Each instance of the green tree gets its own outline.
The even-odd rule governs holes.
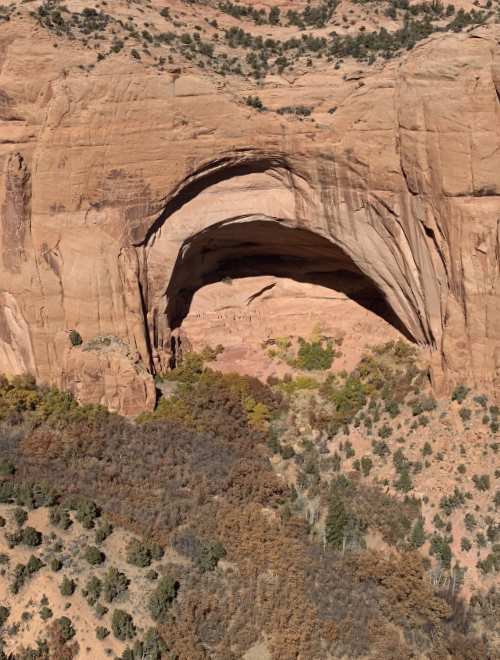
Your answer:
[[[149,599],[148,606],[152,618],[156,621],[163,619],[171,604],[176,596],[178,588],[178,583],[172,578],[168,576],[161,578],[156,589],[154,590]]]
[[[132,616],[124,610],[117,609],[113,611],[112,620],[112,630],[114,635],[118,640],[123,641],[134,638],[136,631]]]
[[[348,517],[341,497],[337,493],[333,493],[330,499],[327,516],[325,530],[326,541],[336,549],[341,549],[343,545],[345,529],[348,521]]]
[[[425,542],[425,537],[424,522],[422,518],[418,518],[414,525],[411,533],[410,542],[413,548],[418,548],[422,546]]]

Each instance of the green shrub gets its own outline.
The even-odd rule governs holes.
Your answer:
[[[450,539],[446,537],[434,534],[431,540],[430,554],[437,557],[444,568],[449,568],[451,563],[452,554],[450,544]]]
[[[82,338],[79,332],[74,329],[70,331],[69,336],[70,342],[72,346],[77,347],[75,346],[80,346],[83,342]]]
[[[390,454],[390,449],[385,441],[380,441],[372,440],[373,453],[382,458]]]
[[[113,528],[111,524],[107,521],[102,521],[96,529],[95,534],[95,543],[100,544],[106,540],[113,532]]]
[[[196,563],[202,572],[210,571],[215,569],[219,561],[225,556],[226,552],[223,546],[220,542],[210,542],[203,545],[199,554],[196,559]]]
[[[96,518],[100,516],[100,511],[95,502],[90,500],[80,499],[75,503],[76,513],[75,517],[82,525],[86,529],[90,529],[94,527]]]
[[[22,527],[27,520],[28,518],[28,513],[23,509],[19,507],[18,507],[14,509],[13,513],[13,517],[18,527]]]
[[[0,605],[0,628],[2,628],[5,624],[10,615],[10,610],[7,606]]]
[[[99,640],[103,640],[110,634],[108,629],[106,627],[102,626],[98,626],[96,629],[96,638]]]
[[[68,641],[75,636],[76,632],[74,628],[71,619],[64,616],[56,620],[61,636],[64,641]]]
[[[0,458],[0,476],[3,477],[12,476],[15,472],[15,468],[14,464],[10,461],[6,459],[2,458],[1,460]]]
[[[132,538],[127,545],[126,554],[127,562],[138,567],[149,567],[152,561],[161,559],[164,553],[161,547],[158,543]]]
[[[422,455],[424,456],[428,456],[432,454],[432,447],[430,443],[426,441],[422,449]]]
[[[73,595],[74,591],[75,591],[76,585],[74,581],[66,576],[64,576],[62,581],[59,586],[59,590],[61,594],[66,597]]]
[[[424,544],[426,539],[424,527],[424,522],[422,518],[418,518],[413,526],[410,538],[410,544],[412,548],[418,549]]]
[[[22,530],[21,538],[22,538],[21,542],[25,545],[31,547],[35,547],[41,545],[42,541],[42,534],[38,531],[32,527],[27,527]]]
[[[459,385],[453,390],[452,395],[452,401],[456,401],[460,404],[464,401],[470,391],[470,388],[468,388],[464,385],[463,384]]]
[[[102,619],[104,615],[108,612],[108,608],[101,604],[101,603],[97,602],[95,606],[95,611],[97,619]]]
[[[39,571],[45,564],[39,558],[34,556],[35,555],[31,555],[27,563],[26,568],[27,571],[29,575],[31,575]]]
[[[100,579],[93,575],[87,582],[82,592],[90,606],[94,606],[100,598],[102,590],[102,583]]]
[[[400,470],[398,479],[394,482],[394,486],[397,490],[401,492],[406,493],[410,492],[413,488],[413,484],[408,469]]]
[[[325,527],[325,537],[327,542],[334,548],[338,550],[343,547],[346,528],[348,522],[348,518],[344,504],[338,493],[333,493],[330,498]]]
[[[50,523],[54,526],[64,530],[68,529],[71,526],[72,522],[68,512],[65,508],[61,507],[54,507],[50,509],[49,516]]]
[[[55,557],[50,560],[50,561],[49,565],[52,571],[56,572],[60,571],[63,565],[61,559]]]
[[[373,462],[369,456],[363,456],[361,459],[361,471],[366,478],[369,474],[373,466]]]
[[[89,546],[85,549],[84,556],[85,560],[91,565],[99,565],[105,562],[105,557],[104,553],[100,551],[97,547],[93,546]]]
[[[306,342],[303,338],[299,338],[299,348],[297,357],[294,361],[294,365],[297,368],[310,371],[317,370],[326,370],[330,368],[335,356],[335,352],[331,344],[328,342],[324,348],[321,341]]]
[[[45,621],[49,619],[53,616],[53,612],[52,611],[49,607],[45,606],[43,606],[40,611],[39,613],[40,617],[43,621]]]
[[[265,109],[262,100],[257,96],[251,96],[251,95],[246,98],[246,103],[247,105],[256,109],[260,111],[262,111]]]
[[[484,492],[490,489],[490,477],[486,473],[482,475],[473,475],[472,479],[475,486],[477,490]]]
[[[128,589],[129,581],[126,575],[115,567],[111,567],[103,577],[103,582],[102,589],[104,598],[108,604]]]
[[[471,410],[468,408],[461,408],[459,412],[459,414],[461,418],[464,423],[470,420],[471,418]]]
[[[440,501],[440,506],[446,514],[449,517],[454,510],[462,506],[465,504],[465,497],[463,493],[455,486],[453,495],[447,496],[443,496]]]
[[[178,583],[173,579],[169,577],[162,577],[159,581],[158,585],[151,595],[148,602],[148,608],[152,618],[156,621],[162,620],[166,614],[177,594],[178,588]]]
[[[128,639],[133,639],[136,634],[136,631],[132,616],[124,610],[118,609],[113,611],[111,626],[112,626],[113,635],[120,641],[125,641]]]
[[[467,513],[464,517],[464,523],[465,527],[469,532],[473,530],[476,527],[477,523],[475,518],[473,514],[471,513]]]
[[[384,439],[389,438],[392,434],[392,429],[389,425],[385,424],[378,430],[378,436]]]
[[[469,539],[465,537],[464,536],[461,540],[461,550],[467,552],[472,548],[472,545]]]

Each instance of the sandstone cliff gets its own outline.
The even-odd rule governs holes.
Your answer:
[[[0,373],[33,372],[40,381],[70,387],[85,401],[98,401],[128,414],[154,404],[153,371],[168,368],[176,332],[196,290],[225,276],[277,275],[340,288],[356,297],[378,296],[407,336],[429,349],[436,386],[442,389],[464,379],[491,392],[500,389],[500,34],[497,26],[482,27],[468,34],[437,35],[361,80],[340,81],[335,70],[306,74],[294,82],[276,81],[263,89],[262,98],[315,98],[312,119],[302,122],[271,112],[257,112],[237,97],[228,82],[188,69],[151,70],[119,53],[89,70],[90,54],[74,42],[64,42],[64,54],[42,28],[13,20],[0,26]],[[117,337],[104,355],[96,356],[95,337]],[[80,333],[85,343],[73,347],[67,336],[72,328]],[[133,383],[133,398],[117,391]]]

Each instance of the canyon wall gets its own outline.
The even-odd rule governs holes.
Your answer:
[[[169,367],[173,337],[197,288],[225,276],[272,274],[339,286],[354,295],[380,296],[406,335],[429,349],[435,386],[443,391],[460,381],[499,393],[500,376],[500,30],[494,25],[464,35],[436,35],[382,69],[345,82],[342,94],[328,71],[278,85],[272,92],[286,99],[292,85],[296,99],[316,98],[312,120],[302,121],[250,108],[220,79],[188,70],[154,71],[117,54],[90,70],[84,66],[88,53],[71,42],[59,49],[42,29],[12,22],[0,27],[0,373],[33,372],[39,381],[69,388],[82,400],[98,402],[130,415],[154,405],[153,372]],[[73,347],[69,331],[77,330],[84,343]]]

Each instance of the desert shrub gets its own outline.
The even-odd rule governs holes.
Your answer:
[[[470,388],[467,388],[464,384],[460,384],[453,390],[451,400],[456,401],[460,404],[464,401],[470,391]]]
[[[83,342],[82,338],[79,332],[74,329],[70,331],[69,336],[70,342],[72,346],[77,347],[75,346],[80,346]]]
[[[42,560],[35,556],[31,554],[26,565],[26,569],[29,575],[31,575],[37,572],[45,565]]]
[[[257,96],[251,96],[251,95],[246,98],[246,104],[249,106],[261,111],[265,109],[262,100]]]
[[[5,624],[10,614],[10,610],[8,607],[1,605],[0,608],[0,628],[2,628]]]
[[[106,627],[102,626],[98,626],[96,629],[96,638],[99,640],[104,640],[110,633],[110,632]]]
[[[132,538],[127,545],[126,554],[127,563],[140,567],[148,567],[153,560],[161,559],[163,552],[161,548],[157,543],[141,540],[136,538]]]
[[[431,538],[430,554],[436,556],[444,568],[449,568],[451,563],[452,554],[450,544],[450,539],[446,537],[436,534],[434,534]]]
[[[9,548],[11,549],[15,547],[21,543],[22,541],[22,530],[18,530],[12,533],[6,533],[5,535],[5,539]]]
[[[71,579],[64,575],[62,581],[59,586],[59,590],[62,596],[68,597],[74,594],[76,586],[75,582]]]
[[[219,542],[209,542],[203,544],[197,557],[196,558],[196,563],[202,572],[211,571],[215,569],[220,559],[224,558],[226,554],[224,546]]]
[[[84,557],[87,562],[91,565],[98,565],[102,564],[105,560],[105,554],[99,550],[99,548],[92,546],[88,546],[84,552]]]
[[[38,531],[32,527],[27,527],[22,530],[21,535],[21,542],[26,545],[30,547],[35,547],[41,545],[42,541],[42,534]]]
[[[490,489],[490,477],[486,473],[482,475],[473,475],[472,480],[477,490],[482,491],[486,491]]]
[[[464,423],[471,420],[471,410],[468,408],[462,408],[459,410],[459,414],[461,418]]]
[[[0,459],[0,476],[3,477],[11,476],[16,473],[15,472],[15,468],[14,464],[10,461],[4,458]]]
[[[163,638],[162,638],[157,629],[151,628],[146,631],[143,640],[137,640],[134,644],[133,650],[127,660],[135,660],[135,658],[147,658],[153,660],[161,660],[161,658],[166,657],[169,649]]]
[[[477,566],[483,574],[487,574],[493,572],[500,572],[500,544],[498,545],[494,545],[492,551],[484,559],[477,562]]]
[[[283,115],[290,114],[295,115],[301,117],[306,117],[312,114],[312,110],[309,106],[300,105],[298,106],[286,106],[278,108],[277,113]],[[324,367],[312,367],[315,369],[319,368],[322,369],[330,368],[329,367],[322,366]],[[321,358],[319,362],[323,363],[323,358]]]
[[[382,441],[372,440],[373,453],[382,458],[383,458],[391,453],[389,447],[386,442]]]
[[[443,496],[440,501],[440,508],[445,512],[447,516],[450,516],[453,510],[462,506],[465,504],[465,497],[463,493],[455,486],[453,495],[447,496]]]
[[[148,602],[148,608],[152,618],[156,621],[163,619],[173,601],[176,597],[179,585],[173,578],[167,577],[162,577],[159,581],[157,587],[150,596]]]
[[[75,636],[76,632],[73,626],[71,619],[65,616],[63,616],[56,620],[56,623],[60,631],[62,638],[66,641],[70,640],[71,638]]]
[[[469,532],[473,530],[476,527],[477,523],[475,518],[473,514],[471,513],[467,513],[464,517],[464,523],[465,527]]]
[[[61,529],[66,530],[71,526],[72,522],[68,512],[65,508],[57,506],[50,509],[49,514],[49,519],[51,524]]]
[[[22,527],[27,520],[28,518],[28,513],[23,509],[19,507],[18,507],[14,509],[13,513],[13,517],[18,527]]]
[[[63,565],[61,559],[57,558],[58,557],[54,557],[50,560],[49,565],[52,571],[57,572],[61,569]]]
[[[330,497],[325,525],[325,537],[327,542],[334,548],[338,550],[342,548],[345,541],[345,533],[348,522],[348,517],[342,497],[338,488],[333,488]]]
[[[45,606],[43,606],[40,611],[39,613],[40,617],[43,621],[47,621],[49,619],[53,616],[53,612],[49,607]]]
[[[101,619],[107,614],[108,610],[108,608],[100,603],[98,602],[97,602],[94,609],[95,609],[96,618],[100,620]]]
[[[361,470],[364,476],[368,476],[373,466],[373,462],[369,456],[363,456],[361,459]]]
[[[10,589],[13,594],[18,594],[30,576],[28,571],[26,565],[20,563],[15,566],[13,573],[13,580],[11,584]]]
[[[394,482],[394,486],[397,490],[401,492],[406,493],[410,492],[413,488],[413,484],[411,478],[408,468],[400,469],[398,478]]]
[[[390,417],[394,419],[400,412],[400,408],[398,402],[393,400],[391,400],[386,402],[385,407],[385,411],[389,413]]]
[[[321,340],[309,342],[305,341],[303,338],[299,338],[299,347],[297,357],[294,361],[294,364],[297,368],[309,371],[318,370],[326,370],[331,367],[335,354],[335,352],[330,342],[324,346]]]
[[[113,531],[113,527],[110,522],[106,521],[102,521],[97,527],[95,533],[95,540],[96,544],[101,544],[111,535]]]
[[[78,499],[73,504],[73,508],[77,509],[75,516],[85,529],[92,529],[95,525],[95,520],[100,516],[100,510],[94,501],[83,499]]]
[[[124,610],[118,609],[113,610],[111,625],[113,634],[115,638],[121,641],[125,641],[128,639],[132,639],[136,636],[136,631],[132,616]]]
[[[421,547],[425,542],[426,538],[423,519],[419,517],[416,521],[412,529],[410,539],[410,543],[411,547],[417,549]]]
[[[96,576],[92,576],[86,583],[82,593],[86,599],[90,606],[94,606],[100,598],[102,591],[102,581],[98,578]]]
[[[120,595],[127,591],[128,587],[130,581],[125,574],[114,567],[111,567],[103,577],[102,592],[105,600],[109,603],[116,599]]]
[[[432,454],[432,447],[430,443],[426,441],[422,449],[422,455],[424,456],[428,456]]]
[[[461,550],[467,552],[471,550],[472,546],[472,545],[469,539],[465,537],[464,536],[461,540]]]
[[[389,425],[385,424],[378,430],[378,434],[381,438],[385,439],[391,436],[393,431],[392,432],[392,428]]]

